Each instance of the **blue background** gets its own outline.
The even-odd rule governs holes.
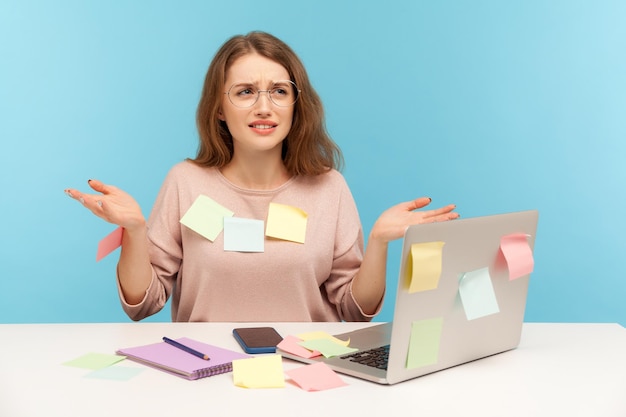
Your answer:
[[[340,2],[246,1],[0,1],[0,171],[2,227],[0,323],[129,321],[120,308],[115,283],[117,252],[96,264],[96,243],[114,229],[63,194],[67,186],[86,190],[89,177],[120,186],[136,197],[147,216],[163,179],[170,166],[195,153],[197,145],[194,116],[206,68],[217,48],[231,35],[257,29],[271,32],[289,43],[301,57],[326,106],[329,131],[344,151],[347,164],[344,173],[356,199],[366,233],[385,207],[422,195],[433,197],[433,206],[456,203],[463,218],[536,208],[540,215],[526,321],[617,322],[626,325],[625,239],[626,69],[626,2],[603,0],[525,0]],[[387,301],[378,321],[391,319],[401,245],[396,241],[390,246]],[[147,320],[170,321],[169,308]]]

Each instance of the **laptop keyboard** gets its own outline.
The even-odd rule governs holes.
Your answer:
[[[386,345],[380,347],[354,353],[349,355],[341,356],[341,359],[345,359],[365,365],[385,370],[387,370],[388,359],[389,355],[389,351],[390,345]]]

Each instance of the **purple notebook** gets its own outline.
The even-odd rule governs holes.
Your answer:
[[[203,343],[189,338],[180,338],[176,341],[198,351],[206,354],[210,357],[208,361],[197,357],[165,342],[127,348],[117,350],[116,354],[125,356],[129,359],[190,380],[207,377],[232,371],[232,360],[250,358],[251,356],[246,354]]]

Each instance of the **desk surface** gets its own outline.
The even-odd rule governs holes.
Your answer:
[[[280,389],[246,389],[233,386],[231,373],[190,382],[150,368],[127,382],[84,378],[85,370],[61,365],[88,352],[113,353],[117,348],[157,342],[165,335],[175,338],[185,336],[232,349],[240,350],[231,333],[232,328],[246,326],[240,323],[123,323],[116,324],[0,324],[0,417],[39,416],[156,416],[206,415],[293,416],[373,416],[379,412],[385,415],[470,416],[626,416],[626,329],[616,324],[524,324],[521,345],[514,350],[392,386],[384,386],[341,375],[348,386],[321,392],[307,392],[290,383]],[[316,330],[338,333],[369,325],[365,323],[271,323],[283,336]],[[284,359],[284,369],[290,369],[303,365]],[[123,366],[143,366],[125,360]]]

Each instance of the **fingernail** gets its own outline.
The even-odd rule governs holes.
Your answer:
[[[87,183],[88,181],[88,185],[92,180],[93,179],[88,179]]]
[[[66,190],[64,191],[66,195],[73,198],[73,197],[72,193],[68,190]]]

